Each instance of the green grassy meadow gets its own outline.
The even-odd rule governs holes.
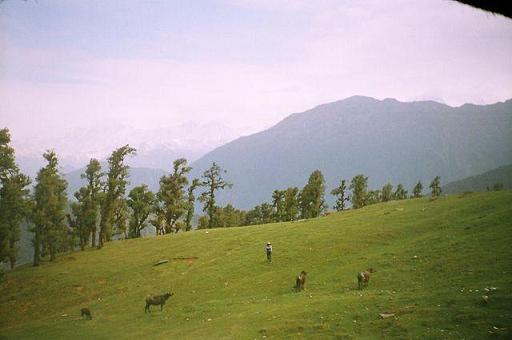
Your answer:
[[[367,339],[387,338],[458,339],[512,338],[512,191],[446,196],[433,201],[428,198],[388,202],[305,221],[236,228],[204,230],[149,238],[111,242],[102,249],[61,255],[54,263],[45,262],[37,268],[26,265],[6,274],[0,284],[0,339],[111,339],[124,338],[209,339],[314,338]],[[174,292],[162,311],[154,306],[151,313],[143,313],[147,294],[162,294],[168,291]],[[369,267],[375,268],[368,289],[357,291],[356,273]],[[302,269],[308,273],[304,292],[296,292],[292,289],[295,277]],[[269,240],[274,246],[273,263],[267,265],[264,247]],[[94,320],[86,321],[80,318],[81,307],[90,307]],[[394,313],[395,317],[381,319],[379,313]],[[482,306],[481,295],[489,295],[489,303]],[[159,259],[168,259],[169,263],[153,267]],[[497,291],[486,293],[484,287],[497,287]]]

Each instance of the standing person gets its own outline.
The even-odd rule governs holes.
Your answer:
[[[272,246],[270,242],[267,242],[267,244],[265,248],[267,256],[267,261],[270,263],[272,260]]]

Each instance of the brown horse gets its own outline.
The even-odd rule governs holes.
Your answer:
[[[306,279],[307,272],[303,271],[297,276],[296,281],[296,283],[294,289],[295,287],[296,291],[300,291],[304,289],[304,286]]]
[[[372,268],[369,268],[365,271],[357,273],[358,285],[359,290],[361,290],[365,287],[367,287],[370,279],[370,274],[375,272],[377,271]]]

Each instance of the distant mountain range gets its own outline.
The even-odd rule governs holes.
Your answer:
[[[468,192],[480,192],[485,191],[489,188],[492,189],[495,184],[499,184],[503,185],[503,189],[512,190],[512,164],[509,165],[500,167],[475,176],[468,177],[460,180],[449,183],[442,187],[442,192],[448,194]]]
[[[193,168],[189,178],[199,177],[214,161],[227,171],[225,178],[234,184],[233,188],[219,193],[218,198],[219,205],[229,203],[246,210],[260,203],[270,201],[273,190],[292,186],[303,187],[312,171],[319,168],[325,176],[328,193],[337,185],[342,178],[349,180],[357,174],[362,173],[369,177],[369,188],[381,188],[387,181],[395,185],[402,183],[410,192],[417,181],[421,180],[426,191],[431,180],[437,175],[441,176],[442,183],[452,182],[512,163],[512,101],[481,106],[468,104],[458,107],[454,107],[431,101],[405,103],[392,99],[378,100],[368,97],[357,96],[322,105],[301,113],[292,114],[269,129],[246,137],[242,137],[215,149],[191,164]],[[154,192],[158,190],[160,177],[170,170],[170,166],[165,170],[137,166],[130,169],[130,184],[128,189],[145,182]],[[84,183],[80,178],[83,168],[66,174],[70,196]],[[332,206],[333,196],[326,194],[327,202]],[[444,192],[449,192],[455,184],[449,184]]]
[[[313,170],[320,169],[325,176],[328,191],[335,187],[341,179],[350,179],[355,175],[361,173],[369,177],[370,188],[380,188],[387,182],[394,184],[402,183],[409,191],[419,179],[426,189],[431,181],[437,175],[441,176],[442,184],[484,172],[512,162],[512,100],[484,106],[468,104],[458,107],[454,107],[431,101],[403,103],[393,99],[377,100],[369,97],[355,96],[343,100],[318,106],[305,112],[292,114],[268,130],[245,137],[239,138],[210,152],[193,163],[193,176],[197,177],[214,162],[227,170],[226,178],[234,184],[233,188],[219,194],[219,203],[232,202],[235,206],[246,209],[265,201],[270,201],[273,190],[294,186],[302,187]],[[327,195],[328,200],[332,204],[332,196]]]
[[[200,124],[188,123],[175,126],[167,126],[149,129],[139,128],[123,125],[104,127],[85,127],[57,132],[53,135],[33,136],[26,138],[13,134],[13,145],[16,150],[17,161],[23,172],[34,178],[40,168],[46,164],[42,156],[45,150],[54,149],[58,156],[62,172],[67,173],[82,168],[93,158],[104,160],[118,147],[129,144],[137,149],[137,155],[126,160],[129,165],[138,168],[171,169],[174,158],[185,157],[190,161],[194,161],[214,148],[254,130],[249,127],[235,129],[220,123],[205,122]]]
[[[145,183],[151,191],[156,192],[159,190],[159,181],[162,176],[166,174],[165,170],[158,169],[146,168],[130,167],[130,176],[129,176],[126,194],[134,187]],[[71,172],[64,175],[68,183],[68,198],[71,198],[76,191],[82,186],[86,184],[85,180],[80,177],[85,170],[85,167]],[[102,168],[104,172],[108,171],[108,167],[106,163],[102,163]]]

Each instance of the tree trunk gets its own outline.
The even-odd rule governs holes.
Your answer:
[[[109,227],[109,223],[111,218],[112,213],[111,208],[111,204],[108,200],[108,197],[105,203],[104,201],[104,206],[101,211],[102,212],[99,227],[100,228],[99,232],[97,249],[101,249],[103,246],[106,240]]]
[[[11,271],[14,267],[16,262],[16,240],[13,238],[12,237],[9,241],[9,259]]]
[[[101,249],[103,246],[104,241],[103,240],[103,232],[101,228],[100,230],[98,240],[98,242],[97,249]]]
[[[98,242],[97,249],[101,249],[103,246],[105,241],[106,231],[107,218],[108,210],[106,209],[104,209],[101,217],[99,234],[98,237]]]
[[[93,247],[93,249],[96,245],[96,227],[93,227],[91,232],[91,247]]]
[[[39,266],[40,262],[40,242],[41,244],[40,236],[40,232],[38,231],[38,227],[36,227],[34,241],[33,239],[34,251],[34,259],[33,266]]]
[[[141,237],[141,227],[138,223],[136,229],[136,237],[139,238]]]
[[[50,261],[54,261],[55,259],[55,251],[53,242],[49,245]]]
[[[104,242],[110,242],[112,239],[112,231],[113,233],[112,227],[109,227],[106,231],[104,235],[103,243]]]
[[[16,256],[14,256],[10,255],[9,258],[10,265],[10,269],[13,270],[15,266],[16,260]]]

